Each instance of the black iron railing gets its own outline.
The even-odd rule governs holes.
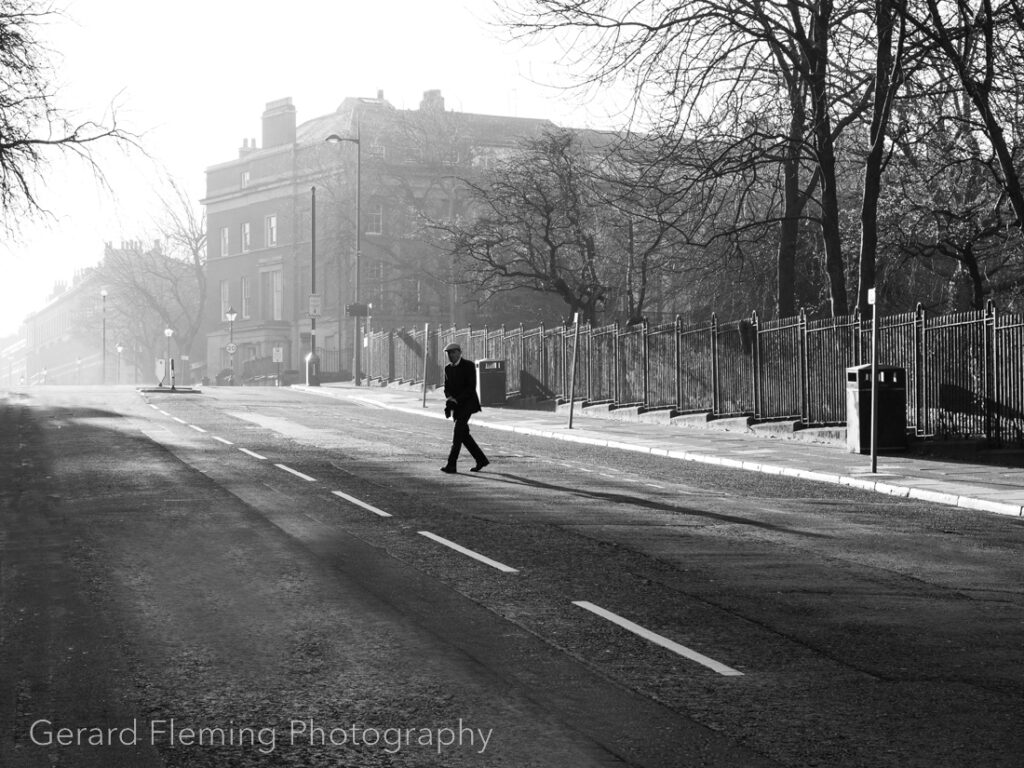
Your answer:
[[[368,375],[382,381],[423,382],[434,387],[441,383],[444,362],[440,350],[451,341],[459,341],[467,359],[505,359],[507,396],[567,400],[571,392],[580,401],[691,413],[707,412],[711,417],[750,416],[760,420],[793,420],[804,426],[842,425],[846,419],[846,368],[870,362],[872,325],[856,315],[813,320],[803,316],[761,322],[755,314],[751,318],[722,323],[714,316],[706,323],[685,327],[680,321],[651,327],[647,322],[630,327],[580,325],[573,376],[574,327],[568,326],[489,330],[464,328],[377,331],[371,335]],[[907,423],[919,436],[986,436],[1018,441],[1024,440],[1024,315],[1000,313],[990,304],[986,310],[930,316],[923,310],[878,318],[879,363],[904,367],[907,372]]]

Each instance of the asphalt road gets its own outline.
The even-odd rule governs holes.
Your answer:
[[[974,767],[1021,766],[1024,714],[1024,525],[1018,520],[789,479],[475,429],[493,464],[480,474],[442,475],[451,423],[411,417],[355,400],[324,399],[275,388],[210,388],[200,395],[144,394],[129,389],[38,388],[8,395],[0,415],[0,766],[699,766]]]

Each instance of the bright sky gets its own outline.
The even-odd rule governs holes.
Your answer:
[[[617,121],[559,88],[569,80],[558,65],[562,51],[552,42],[542,46],[508,42],[505,33],[490,23],[495,11],[490,0],[288,0],[178,0],[172,4],[132,0],[67,0],[67,19],[50,23],[49,42],[60,55],[57,64],[62,88],[57,103],[82,119],[106,119],[114,102],[120,125],[141,135],[149,157],[104,151],[98,155],[113,192],[104,191],[78,162],[55,160],[40,198],[56,220],[23,226],[20,243],[0,243],[0,338],[15,332],[25,316],[43,306],[56,280],[70,280],[75,271],[99,263],[105,242],[154,239],[159,205],[154,194],[170,173],[197,202],[204,194],[205,167],[235,158],[243,138],[261,137],[261,114],[267,101],[292,96],[299,122],[334,111],[346,96],[375,96],[379,88],[397,108],[417,108],[424,90],[441,89],[448,110],[549,118],[564,126],[613,126]]]

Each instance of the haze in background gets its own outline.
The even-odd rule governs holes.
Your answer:
[[[333,111],[348,96],[375,96],[379,89],[396,108],[417,108],[424,90],[441,89],[448,110],[550,119],[566,127],[607,127],[622,123],[605,104],[585,105],[561,88],[569,79],[559,64],[563,54],[555,43],[530,46],[508,42],[504,31],[492,25],[493,9],[489,3],[457,0],[379,0],[373,3],[297,0],[286,3],[233,0],[183,0],[167,5],[133,0],[80,0],[68,3],[65,18],[52,21],[44,32],[54,52],[59,91],[56,103],[78,120],[108,120],[113,107],[121,126],[141,135],[146,152],[122,153],[110,146],[96,153],[111,189],[106,191],[79,160],[54,158],[45,187],[38,188],[40,202],[55,216],[51,221],[23,224],[18,243],[7,238],[0,248],[0,337],[14,333],[25,316],[43,306],[56,280],[70,281],[76,271],[99,263],[105,243],[155,238],[161,191],[166,194],[166,178],[172,175],[196,203],[204,195],[205,167],[235,158],[243,139],[260,138],[260,117],[267,101],[292,96],[299,122]]]

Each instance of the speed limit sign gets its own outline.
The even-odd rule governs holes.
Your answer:
[[[234,354],[237,350],[237,345],[234,343],[228,343],[225,348],[226,352],[229,354]]]

